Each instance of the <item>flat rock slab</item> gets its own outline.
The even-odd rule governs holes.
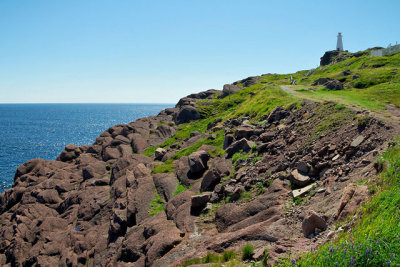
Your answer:
[[[316,186],[316,183],[314,183],[312,184],[307,186],[303,188],[295,190],[292,191],[293,197],[294,198],[301,196],[305,194],[310,191],[313,187],[314,186]]]
[[[351,147],[356,147],[358,146],[363,142],[365,138],[364,137],[360,135],[361,136],[359,136],[351,143]]]

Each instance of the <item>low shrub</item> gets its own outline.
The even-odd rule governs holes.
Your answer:
[[[254,247],[250,244],[249,243],[245,245],[242,249],[242,259],[243,261],[250,260],[252,259],[252,255],[254,251]]]

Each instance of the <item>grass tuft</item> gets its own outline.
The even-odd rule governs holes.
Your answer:
[[[242,259],[243,261],[250,260],[252,259],[252,255],[254,250],[254,247],[250,244],[249,243],[245,245],[242,249]]]
[[[156,189],[155,190],[155,198],[150,202],[149,207],[149,212],[150,216],[153,216],[164,210],[164,202],[159,195]]]

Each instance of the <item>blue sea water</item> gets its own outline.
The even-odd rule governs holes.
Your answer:
[[[0,192],[11,187],[16,168],[21,164],[30,159],[37,158],[41,158],[49,160],[55,160],[58,155],[64,148],[66,144],[85,145],[92,144],[101,133],[108,128],[116,124],[131,122],[139,118],[158,114],[162,109],[173,106],[170,104],[0,104]]]

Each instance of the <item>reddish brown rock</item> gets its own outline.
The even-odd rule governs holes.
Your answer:
[[[147,140],[141,135],[136,133],[132,135],[132,141],[131,145],[133,149],[134,152],[139,154],[143,153],[146,148],[148,147],[148,143]]]
[[[356,210],[358,206],[369,198],[369,194],[368,187],[364,185],[360,186],[348,185],[345,189],[343,193],[339,207],[336,215],[338,220],[344,219],[345,218]]]
[[[188,163],[190,170],[192,173],[196,173],[203,172],[207,167],[207,163],[210,157],[206,151],[202,150],[199,150],[189,155],[188,159]]]
[[[309,211],[306,216],[302,223],[302,230],[304,237],[307,237],[314,233],[316,228],[320,229],[321,230],[325,230],[327,227],[326,221],[320,216],[313,211]]]

